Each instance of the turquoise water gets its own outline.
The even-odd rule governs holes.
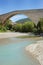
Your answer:
[[[30,44],[34,43],[36,41],[32,41],[27,39],[22,39],[12,38],[8,38],[10,39],[6,39],[0,40],[0,65],[40,65],[37,60],[30,56],[32,55],[28,54],[27,53],[25,50],[25,47]]]

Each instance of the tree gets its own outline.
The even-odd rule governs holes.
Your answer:
[[[6,32],[7,30],[5,29],[7,28],[1,25],[0,26],[0,32]]]
[[[0,20],[0,25],[2,25],[2,22]]]
[[[34,32],[32,31],[36,32],[36,25],[32,22],[28,21],[30,22],[26,22],[22,24],[21,23],[17,23],[17,24],[13,26],[13,30],[15,30],[17,32]]]
[[[16,24],[15,27],[15,31],[18,32],[22,32],[22,24]]]
[[[23,25],[23,31],[26,32],[33,32],[34,27],[34,23],[29,21],[30,22],[25,22]]]
[[[7,31],[5,26],[3,26],[1,20],[0,23],[0,32],[6,32]]]
[[[37,25],[38,33],[40,33],[38,34],[43,33],[43,18],[40,18],[40,19]]]
[[[9,18],[7,21],[6,19],[6,23],[5,26],[7,30],[11,30],[12,26],[12,22]]]

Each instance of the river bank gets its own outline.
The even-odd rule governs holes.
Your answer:
[[[34,35],[29,33],[25,33],[13,32],[2,32],[4,33],[0,33],[0,39],[5,38],[15,37],[18,38],[30,38],[33,39],[31,38],[40,39],[43,37],[35,36]]]
[[[29,33],[25,33],[13,32],[3,32],[5,33],[0,33],[0,39],[5,38],[13,37],[22,36],[27,36],[28,34]]]
[[[32,44],[28,46],[25,48],[27,52],[30,52],[32,56],[36,58],[40,63],[42,65],[43,65],[43,40],[39,40],[41,41],[38,41],[34,44]]]

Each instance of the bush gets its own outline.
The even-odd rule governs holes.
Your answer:
[[[33,32],[34,27],[34,23],[32,22],[25,22],[23,25],[23,32]]]
[[[35,28],[35,24],[32,22],[26,22],[22,24],[20,23],[18,24],[17,22],[17,24],[13,26],[13,30],[15,30],[17,32],[33,32],[33,29]],[[37,30],[34,30],[34,32],[35,31]]]
[[[6,19],[6,23],[5,26],[7,30],[11,30],[12,28],[12,22],[9,18],[7,21]]]
[[[37,25],[38,33],[40,33],[38,34],[43,33],[43,18],[40,18],[40,19]]]
[[[15,29],[16,32],[22,32],[22,24],[16,24],[14,29]]]
[[[10,25],[7,25],[6,29],[7,27],[7,30],[11,30],[12,28],[12,24],[8,24]]]
[[[6,27],[0,25],[0,32],[6,32],[7,31]]]

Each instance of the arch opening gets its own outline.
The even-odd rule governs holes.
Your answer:
[[[11,16],[5,20],[11,19],[10,20],[15,23],[17,22],[15,21],[17,21],[25,20],[32,21],[29,17],[23,14],[17,14],[12,16]]]
[[[18,14],[10,18],[10,21],[11,19],[14,23],[15,22],[22,19],[28,18],[26,15],[22,14]]]

